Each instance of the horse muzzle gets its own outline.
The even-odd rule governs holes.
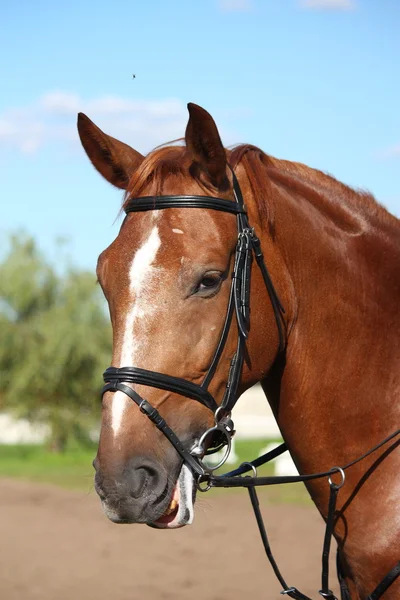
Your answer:
[[[117,472],[107,473],[100,468],[98,460],[93,461],[96,470],[95,481],[95,489],[102,502],[103,509],[106,515],[112,522],[122,524],[144,523],[157,528],[176,528],[191,523],[193,519],[193,508],[195,493],[194,479],[191,471],[186,465],[182,465],[178,476],[171,475],[158,463],[147,457],[137,457],[129,460],[125,466]]]

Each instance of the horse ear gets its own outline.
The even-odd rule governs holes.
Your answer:
[[[189,119],[185,134],[186,147],[194,160],[205,172],[216,187],[221,187],[227,181],[226,172],[226,167],[227,163],[225,150],[221,141],[217,127],[212,117],[206,110],[195,104],[188,103]]]
[[[126,144],[106,134],[99,128],[83,113],[79,113],[77,125],[81,142],[89,158],[94,166],[104,178],[112,184],[119,188],[126,189],[130,179],[134,172],[145,158],[142,155]]]

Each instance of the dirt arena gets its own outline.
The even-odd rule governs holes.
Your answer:
[[[242,493],[223,494],[212,497],[200,495],[194,525],[175,531],[156,531],[144,526],[120,526],[112,524],[104,516],[94,491],[87,494],[8,479],[0,481],[0,599],[5,600],[149,600],[157,599],[190,600],[276,600],[284,597],[279,594],[280,588],[265,557],[248,497]],[[288,582],[313,598],[318,598],[321,547],[324,529],[322,520],[315,508],[287,505],[268,505],[268,492],[262,492],[261,500],[273,550]],[[337,590],[333,568],[332,587]]]

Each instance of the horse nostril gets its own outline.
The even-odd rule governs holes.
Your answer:
[[[127,489],[128,495],[135,499],[144,496],[147,490],[158,493],[158,487],[164,488],[165,484],[163,480],[165,474],[163,470],[150,459],[142,457],[136,457],[127,463],[123,472],[123,482]]]
[[[100,498],[105,504],[107,508],[125,519],[135,519],[131,522],[145,522],[139,520],[147,518],[151,511],[157,513],[158,505],[163,502],[168,494],[168,474],[164,467],[148,457],[137,456],[128,460],[122,468],[106,469],[100,461],[95,476],[95,489]]]
[[[147,466],[143,466],[135,469],[129,473],[129,494],[134,498],[138,498],[142,496],[147,486],[151,487],[151,481],[154,480],[157,475],[155,469]]]

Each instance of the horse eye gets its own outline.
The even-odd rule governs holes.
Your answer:
[[[195,293],[201,295],[208,295],[216,292],[219,288],[222,281],[222,274],[218,273],[208,273],[202,277],[198,284],[196,288]]]
[[[200,283],[199,289],[207,289],[212,288],[219,284],[220,280],[220,276],[215,275],[213,276],[207,276],[202,279]]]

